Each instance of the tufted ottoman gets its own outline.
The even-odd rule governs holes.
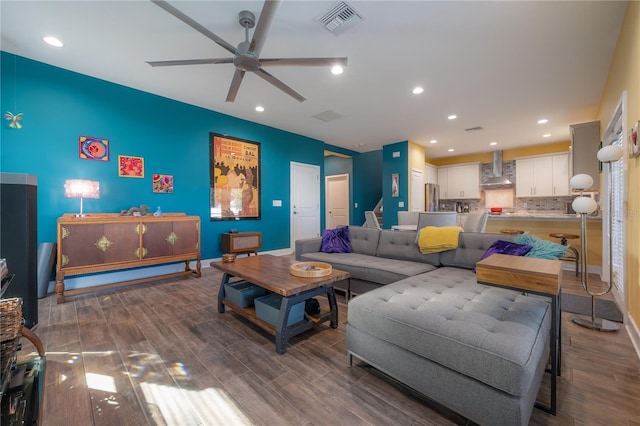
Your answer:
[[[363,294],[349,301],[347,333],[348,364],[351,365],[353,355],[428,397],[479,424],[494,425],[524,425],[528,424],[548,358],[551,311],[549,303],[537,297],[523,295],[517,292],[477,284],[473,271],[458,268],[442,267],[430,272],[414,276]]]

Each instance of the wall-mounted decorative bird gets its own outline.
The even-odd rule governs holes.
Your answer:
[[[22,124],[20,122],[23,116],[23,113],[14,114],[8,111],[4,114],[5,120],[9,121],[9,127],[11,128],[15,128],[19,129],[22,128]]]

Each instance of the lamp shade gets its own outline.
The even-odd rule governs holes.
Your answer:
[[[623,154],[623,150],[621,147],[613,145],[607,145],[602,148],[598,151],[597,156],[598,160],[602,162],[613,162],[617,161],[622,158]]]
[[[94,181],[74,179],[70,179],[65,181],[65,197],[76,198],[100,198],[99,183],[98,181]]]
[[[574,199],[572,203],[572,207],[574,211],[578,213],[591,214],[597,209],[597,205],[596,201],[589,197],[581,196]]]
[[[593,179],[590,175],[586,174],[577,174],[571,178],[569,183],[572,188],[580,190],[584,190],[592,187],[593,183]]]

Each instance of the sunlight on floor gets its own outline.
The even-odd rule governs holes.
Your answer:
[[[112,393],[117,393],[117,391],[114,378],[113,377],[100,374],[92,373],[85,373],[87,388],[92,389],[99,390]]]
[[[201,424],[212,425],[233,425],[250,424],[250,421],[227,395],[224,391],[213,388],[209,388],[202,390],[188,390],[169,386],[143,382],[140,386],[148,404],[153,405],[160,411],[167,425],[197,425]]]

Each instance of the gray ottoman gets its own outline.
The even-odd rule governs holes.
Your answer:
[[[472,271],[446,267],[405,279],[359,296],[349,302],[347,333],[348,364],[354,355],[412,388],[479,424],[501,425],[528,424],[549,355],[549,339],[551,316],[550,304],[538,297],[526,296],[517,292],[477,284]]]

